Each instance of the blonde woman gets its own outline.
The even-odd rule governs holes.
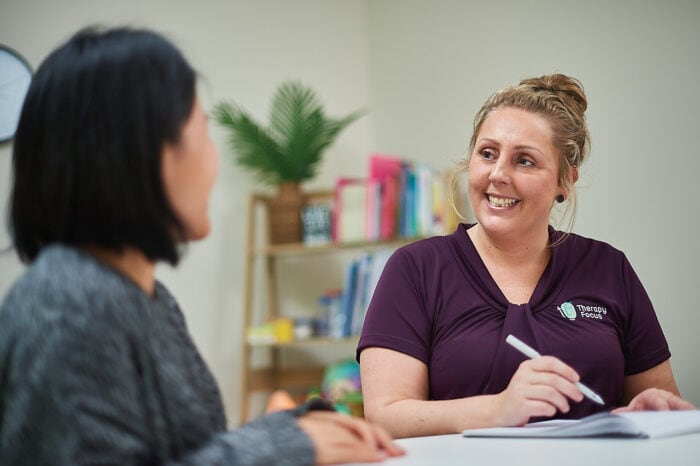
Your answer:
[[[671,370],[669,349],[648,296],[623,253],[604,243],[554,230],[548,223],[555,203],[574,205],[578,170],[586,158],[590,140],[584,114],[588,102],[578,80],[559,74],[529,79],[492,95],[477,114],[469,154],[460,167],[467,173],[470,204],[477,220],[474,225],[462,224],[450,235],[424,240],[398,250],[388,262],[369,307],[356,355],[360,363],[366,417],[384,426],[393,436],[402,437],[460,432],[466,428],[521,425],[534,420],[556,417],[578,418],[598,411],[616,409],[680,409],[693,407],[681,399]],[[529,360],[504,341],[511,333],[546,356]],[[604,399],[603,406],[585,398],[574,382],[581,380]]]

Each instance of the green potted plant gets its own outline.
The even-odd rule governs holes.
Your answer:
[[[261,183],[278,188],[277,196],[270,201],[270,225],[271,243],[299,242],[301,238],[301,224],[300,213],[304,203],[301,183],[315,177],[322,154],[330,146],[341,131],[364,113],[361,109],[341,118],[332,118],[327,116],[319,99],[313,90],[296,81],[285,81],[277,89],[272,100],[268,126],[263,126],[234,102],[220,102],[214,107],[213,116],[216,122],[229,131],[229,144],[237,164],[252,172]]]

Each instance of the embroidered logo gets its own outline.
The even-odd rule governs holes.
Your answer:
[[[569,302],[565,302],[558,306],[557,308],[562,316],[572,321],[576,319],[577,315],[576,310],[573,304]]]
[[[575,305],[567,301],[558,306],[557,309],[560,313],[562,317],[572,321],[577,319],[577,317],[589,319],[603,320],[608,313],[606,306],[596,306],[577,304]]]

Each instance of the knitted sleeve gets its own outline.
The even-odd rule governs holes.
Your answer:
[[[219,405],[201,399],[210,391],[187,384],[187,378],[179,377],[182,360],[171,354],[180,348],[184,354],[197,349],[181,349],[186,340],[170,347],[170,352],[152,353],[153,342],[144,341],[124,314],[147,315],[154,309],[138,308],[128,294],[106,291],[95,293],[82,292],[90,280],[108,281],[109,277],[96,271],[66,285],[47,286],[47,280],[28,279],[12,289],[0,310],[0,464],[9,466],[38,464],[67,465],[97,464],[104,465],[273,465],[292,466],[315,463],[314,445],[295,421],[300,412],[282,412],[261,418],[230,432],[225,431],[222,423],[203,418],[220,419]],[[199,441],[193,445],[182,445],[182,428],[198,432]],[[186,419],[174,399],[199,405],[188,412],[202,415]],[[166,340],[167,326],[162,321],[147,338]],[[168,380],[184,382],[161,386],[165,378],[154,375],[176,374]],[[68,272],[52,275],[51,281],[65,282]],[[55,292],[59,287],[69,292]]]
[[[33,464],[75,465],[83,464],[126,465],[164,464],[173,465],[264,465],[276,464],[286,466],[313,464],[315,457],[312,442],[295,422],[296,412],[282,412],[260,418],[234,431],[216,433],[197,448],[177,457],[167,449],[168,443],[161,438],[168,433],[167,420],[158,414],[158,406],[163,400],[154,399],[143,378],[144,368],[139,365],[138,348],[119,332],[99,331],[95,326],[88,334],[76,328],[59,325],[60,331],[48,327],[45,320],[41,326],[24,332],[21,338],[14,338],[12,351],[4,353],[6,364],[3,377],[0,440],[0,465]]]

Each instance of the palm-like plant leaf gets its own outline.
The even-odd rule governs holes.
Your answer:
[[[365,112],[357,111],[341,119],[328,118],[324,113],[322,105],[313,91],[294,81],[281,84],[272,99],[269,128],[264,128],[233,103],[221,103],[216,106],[213,113],[217,122],[230,130],[229,143],[236,156],[236,161],[241,165],[255,172],[259,180],[268,184],[278,184],[285,181],[300,182],[314,177],[323,152],[334,140],[340,131],[361,116]]]
[[[275,184],[280,183],[280,178],[277,174],[277,166],[282,156],[279,145],[271,136],[268,131],[234,104],[224,102],[216,105],[213,112],[215,120],[231,131],[228,140],[230,146],[236,156],[236,160],[241,166],[251,169],[262,183]]]

